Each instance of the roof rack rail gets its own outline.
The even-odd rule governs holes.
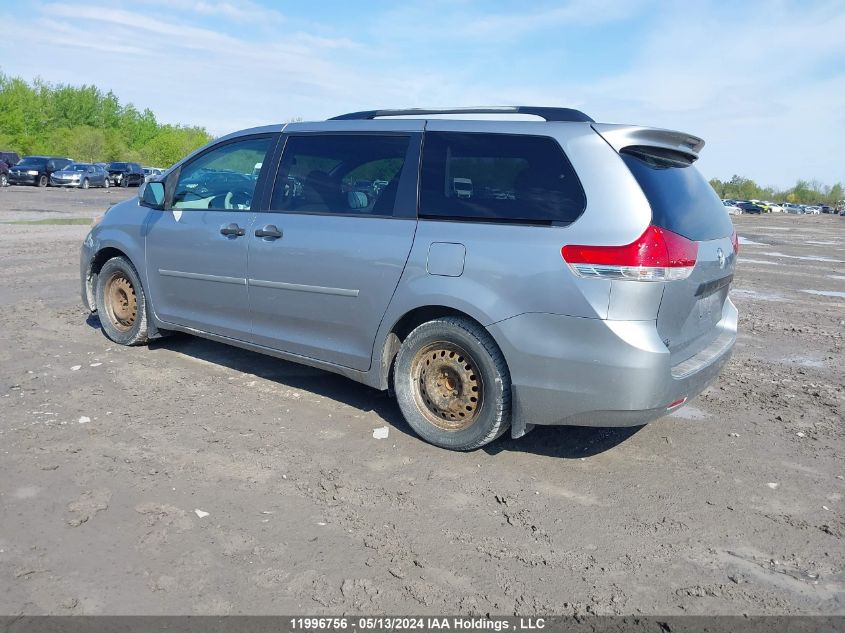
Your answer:
[[[353,112],[333,117],[328,120],[370,120],[379,117],[425,115],[461,114],[521,114],[534,115],[549,121],[586,122],[594,122],[592,118],[578,110],[567,108],[524,106],[492,106],[485,107],[433,108],[387,109]]]

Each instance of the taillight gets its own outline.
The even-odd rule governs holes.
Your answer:
[[[668,281],[684,279],[690,275],[696,263],[698,246],[695,242],[660,227],[652,225],[636,240],[630,244],[619,246],[566,245],[561,250],[562,257],[574,272],[579,277],[645,281]]]
[[[738,254],[739,250],[739,246],[738,237],[736,230],[734,230],[731,237],[733,248],[735,254]]]

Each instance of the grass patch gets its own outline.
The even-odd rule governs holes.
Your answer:
[[[19,220],[7,222],[5,224],[30,225],[88,225],[92,224],[93,220],[92,218],[46,218],[48,219],[30,220]]]

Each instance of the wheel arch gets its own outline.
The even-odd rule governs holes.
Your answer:
[[[442,317],[453,316],[465,318],[475,323],[481,327],[485,327],[481,321],[465,311],[446,305],[433,304],[418,306],[408,310],[394,321],[387,333],[381,347],[378,383],[377,388],[388,389],[390,385],[390,377],[395,359],[401,344],[411,331],[423,323]]]

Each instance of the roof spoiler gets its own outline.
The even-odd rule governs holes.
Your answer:
[[[593,129],[599,134],[618,152],[631,147],[654,147],[681,153],[689,158],[691,162],[696,160],[705,143],[703,139],[687,133],[670,130],[629,125],[607,124],[592,124]]]

